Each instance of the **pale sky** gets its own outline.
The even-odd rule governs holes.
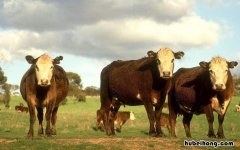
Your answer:
[[[64,58],[61,64],[66,71],[70,71],[78,73],[82,79],[84,87],[93,85],[99,87],[100,81],[100,73],[102,68],[114,60],[120,60],[139,59],[145,56],[148,50],[152,50],[156,51],[162,47],[169,47],[176,51],[184,51],[185,55],[182,60],[175,60],[175,71],[180,67],[190,67],[197,66],[200,61],[208,61],[214,56],[218,55],[224,57],[230,61],[240,61],[240,0],[151,0],[80,0],[8,0],[0,0],[0,65],[8,78],[8,82],[12,84],[19,84],[22,76],[30,66],[25,60],[25,56],[30,54],[37,57],[44,53],[47,53],[54,58],[62,54]],[[240,63],[239,66],[232,70],[235,74],[240,72]]]

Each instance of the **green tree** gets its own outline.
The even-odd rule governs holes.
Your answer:
[[[68,96],[72,96],[76,98],[77,101],[85,101],[86,99],[86,95],[82,89],[82,87],[83,87],[81,82],[82,82],[80,75],[76,74],[78,73],[71,72],[67,72],[67,76],[69,81],[69,87]]]
[[[70,84],[73,84],[77,87],[81,89],[82,89],[82,82],[81,84],[82,81],[80,75],[76,74],[78,73],[71,72],[67,72],[67,74],[69,81]]]
[[[234,89],[235,87],[234,94],[236,96],[240,95],[240,77],[236,75],[233,75],[233,77],[235,84],[235,86]],[[240,102],[239,101],[239,103],[240,103]]]
[[[11,93],[10,92],[10,86],[11,85],[7,84],[7,78],[8,77],[4,76],[4,73],[1,67],[0,68],[0,84],[4,93],[3,96],[3,101],[5,105],[6,108],[9,108],[10,98]]]
[[[86,95],[92,96],[96,96],[100,94],[100,89],[97,87],[93,86],[89,86],[85,88],[85,91]]]

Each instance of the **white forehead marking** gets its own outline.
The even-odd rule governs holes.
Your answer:
[[[217,97],[213,97],[211,100],[211,104],[213,109],[214,110],[220,115],[222,115],[226,113],[227,106],[229,105],[230,101],[230,99],[225,100],[222,107],[221,105],[220,105],[218,100]]]
[[[172,58],[173,60],[174,56],[173,51],[171,49],[167,48],[161,48],[157,53],[157,57],[160,59],[165,59],[163,58],[169,59],[170,59],[170,62]]]
[[[228,65],[226,59],[225,59],[221,57],[217,56],[217,57],[212,58],[211,62],[210,60],[209,68],[214,70],[217,69],[224,69],[228,68]]]
[[[52,60],[51,57],[46,54],[42,54],[44,55],[41,55],[37,61],[37,64],[52,64]]]

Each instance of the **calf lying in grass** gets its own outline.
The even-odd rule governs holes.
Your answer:
[[[24,112],[28,113],[28,107],[24,107],[24,106],[21,102],[19,105],[15,106],[15,110],[18,112]]]
[[[240,112],[240,105],[235,105],[235,110],[236,112]]]
[[[117,132],[121,132],[122,125],[123,126],[126,122],[126,121],[130,119],[131,120],[135,120],[135,116],[134,116],[133,112],[125,111],[118,111],[115,118],[114,123],[115,124],[117,128],[116,129]],[[97,119],[96,130],[100,130],[99,129],[102,131],[104,131],[103,117],[103,113],[99,110],[97,110]]]

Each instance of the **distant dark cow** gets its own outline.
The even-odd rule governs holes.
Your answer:
[[[32,65],[24,75],[21,81],[20,89],[23,99],[27,102],[29,110],[30,118],[30,125],[28,135],[29,138],[33,138],[33,131],[34,123],[36,118],[35,111],[35,106],[37,110],[37,114],[39,122],[38,135],[41,136],[43,135],[43,129],[42,125],[43,117],[43,107],[46,107],[46,112],[45,116],[46,120],[46,136],[56,135],[56,128],[55,126],[59,104],[67,96],[68,90],[68,79],[66,74],[62,67],[58,65],[63,58],[62,56],[57,57],[52,60],[48,55],[44,54],[39,57],[35,59],[31,56],[26,56],[27,62]],[[50,128],[50,120],[53,126]]]
[[[24,106],[21,102],[19,105],[15,106],[15,110],[18,112],[24,112],[28,113],[28,107],[24,107]]]
[[[228,68],[233,68],[238,64],[235,61],[229,62],[223,58],[219,57],[215,57],[209,62],[200,62],[201,67],[187,68],[181,68],[175,73],[173,83],[173,87],[169,94],[169,107],[171,122],[171,135],[175,137],[175,127],[177,114],[183,114],[183,123],[187,137],[191,137],[190,128],[190,122],[192,118],[193,114],[200,114],[205,113],[209,124],[208,137],[216,137],[213,128],[213,124],[214,118],[213,111],[218,112],[218,118],[219,126],[217,134],[218,138],[224,138],[224,134],[222,124],[228,107],[232,98],[234,90],[234,85],[232,76]]]
[[[104,122],[106,129],[106,135],[114,135],[114,119],[118,108],[113,108],[112,101],[113,99],[117,99],[122,105],[144,105],[149,119],[150,127],[149,134],[152,135],[162,136],[162,132],[161,128],[160,123],[161,114],[165,98],[169,90],[174,67],[174,59],[180,59],[185,53],[181,52],[174,53],[171,49],[167,48],[161,48],[158,52],[148,51],[148,57],[137,60],[123,61],[115,61],[110,64],[104,68],[101,73],[100,97],[101,99],[101,109],[105,115]],[[155,106],[155,113],[154,115],[153,106]]]
[[[121,132],[122,125],[123,126],[126,122],[126,121],[130,119],[131,120],[135,120],[135,116],[134,116],[133,112],[127,111],[118,111],[116,115],[114,120],[114,124],[117,125],[116,131]],[[104,130],[104,126],[103,122],[104,116],[103,116],[104,114],[99,110],[97,110],[97,124],[96,129],[99,130],[99,129],[103,131]]]

